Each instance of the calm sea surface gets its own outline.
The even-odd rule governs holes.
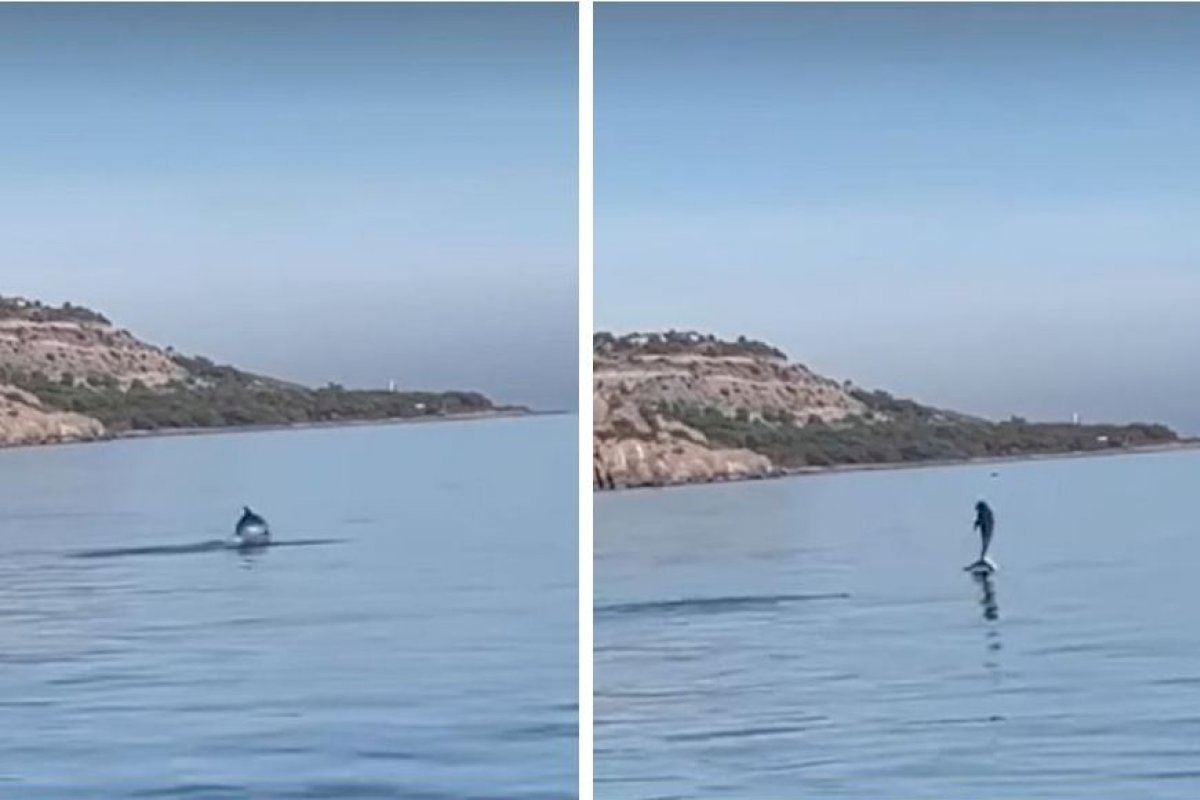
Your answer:
[[[1200,453],[1192,452],[833,475],[752,483],[606,494],[596,497],[596,797],[600,800],[657,798],[979,800],[1200,798],[1200,513]],[[992,502],[998,522],[992,553],[1001,570],[985,585],[961,570],[978,555],[972,505],[980,495]]]
[[[543,418],[232,434],[0,451],[0,797],[24,800],[97,798],[429,798],[566,798],[576,794],[576,419]],[[230,534],[244,502],[267,517],[281,546],[244,554],[213,545]]]

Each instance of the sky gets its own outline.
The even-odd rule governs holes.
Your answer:
[[[1200,48],[1200,7],[1188,4],[813,5],[621,4],[596,8],[596,326],[603,330],[693,329],[765,339],[821,373],[946,407],[997,417],[1163,422],[1200,435]]]
[[[96,5],[0,5],[0,293],[93,306],[147,341],[300,382],[351,386],[481,390],[500,401],[568,409],[576,398],[577,35],[574,7],[568,4]]]

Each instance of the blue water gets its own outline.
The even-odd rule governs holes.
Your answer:
[[[596,797],[600,800],[862,798],[1011,800],[1086,798],[1187,800],[1200,797],[1200,617],[1196,612],[1196,568],[1200,563],[1200,521],[1195,512],[1200,484],[1200,451],[1161,454],[831,475],[750,483],[606,494],[596,497]],[[1001,569],[986,585],[961,571],[977,554],[972,505],[980,494],[990,499],[998,519],[993,554]]]
[[[0,451],[0,773],[0,797],[24,800],[88,798],[454,798],[564,798],[576,795],[576,420],[570,416],[522,419],[229,434]],[[245,502],[267,517],[281,546],[245,553],[222,548]]]

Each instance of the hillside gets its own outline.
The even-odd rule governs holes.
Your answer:
[[[0,297],[0,445],[29,444],[88,440],[163,429],[204,428],[454,416],[501,411],[484,396],[473,392],[398,392],[379,390],[352,390],[333,385],[315,389],[220,365],[202,357],[188,357],[144,342],[95,311],[75,306],[48,307],[36,301]]]
[[[1085,425],[1029,422],[1018,418],[997,422],[896,398],[883,391],[868,391],[818,375],[769,345],[744,338],[731,342],[690,331],[623,335],[598,333],[593,340],[594,444],[594,483],[600,489],[765,477],[803,469],[850,465],[888,464],[1109,450],[1175,442],[1177,434],[1162,425]]]

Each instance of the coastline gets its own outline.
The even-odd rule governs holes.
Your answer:
[[[940,459],[917,461],[782,468],[770,474],[739,476],[706,481],[695,481],[600,489],[593,487],[593,493],[610,493],[643,490],[656,490],[686,487],[722,485],[753,481],[809,477],[872,471],[886,471],[1040,461],[1095,458],[1194,450],[1200,450],[1200,436],[1167,443],[1093,450],[1071,451],[1055,453],[1033,453],[1003,456],[987,456],[959,459]]]
[[[382,426],[470,421],[480,421],[569,414],[567,410],[553,410],[545,411],[514,408],[442,415],[288,423],[176,428],[164,428],[152,430],[134,430],[115,433],[96,438],[6,445],[0,445],[0,451],[75,445],[101,444],[124,440],[229,434],[370,426]]]

